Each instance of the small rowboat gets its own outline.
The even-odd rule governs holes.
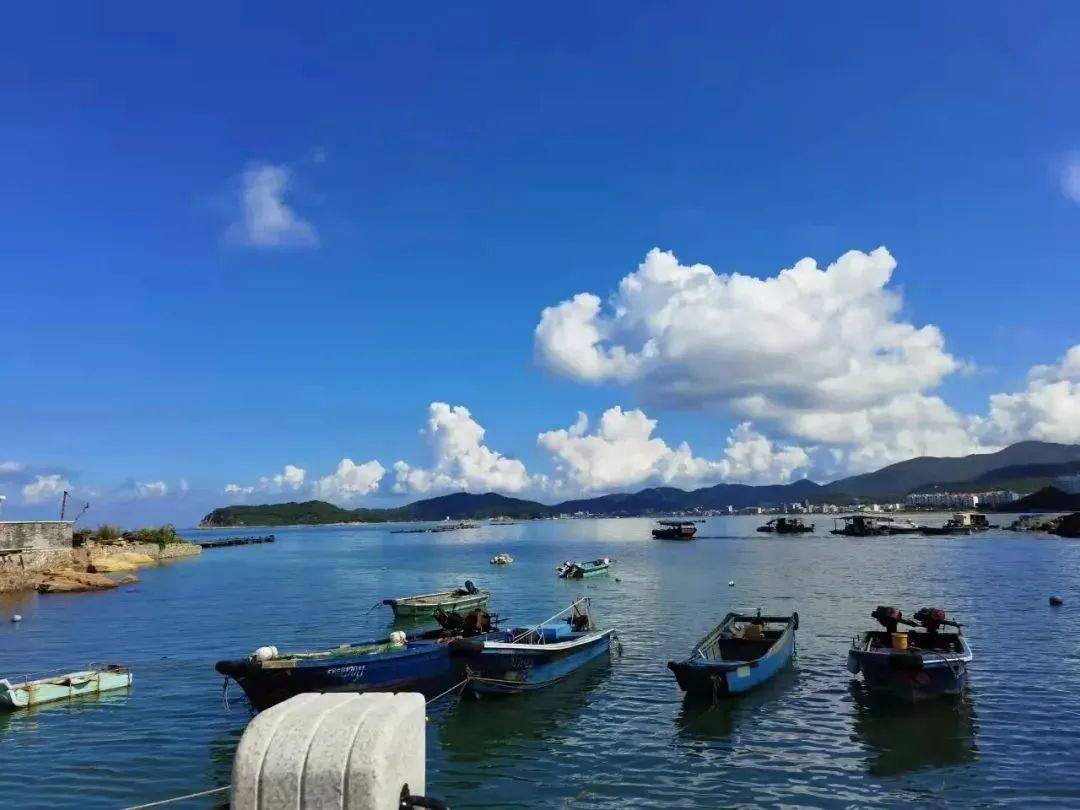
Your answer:
[[[610,558],[601,558],[594,560],[580,563],[568,561],[564,562],[557,570],[557,577],[567,579],[580,579],[598,575],[607,572],[612,562]]]
[[[467,581],[464,588],[433,593],[383,600],[383,604],[390,605],[396,618],[424,618],[433,617],[438,610],[448,613],[464,613],[481,608],[486,604],[490,596],[490,592],[478,590],[471,581]]]
[[[697,530],[695,524],[691,521],[661,520],[658,523],[660,527],[652,530],[652,534],[655,539],[690,540],[694,538]]]
[[[130,687],[133,682],[133,674],[130,668],[119,665],[109,665],[100,669],[94,668],[53,677],[16,683],[12,683],[5,679],[0,679],[0,709],[16,709],[69,698]]]
[[[554,624],[549,620],[536,627],[492,632],[470,639],[456,639],[451,642],[451,655],[462,661],[469,688],[474,695],[491,694],[514,694],[533,691],[555,684],[590,662],[609,652],[615,629],[597,629],[592,620],[587,599],[581,599],[571,606],[572,614],[567,621]]]
[[[893,607],[879,606],[871,614],[885,629],[880,631],[868,631],[854,639],[848,657],[847,668],[854,675],[861,673],[866,684],[872,690],[886,693],[911,703],[943,695],[953,696],[962,694],[968,682],[967,666],[973,659],[973,653],[958,623],[949,620],[942,609],[924,608],[916,612],[913,621],[905,619],[900,611]],[[900,632],[898,628],[900,624],[916,629]],[[952,632],[940,632],[943,626],[952,628]]]
[[[690,657],[684,661],[667,663],[682,690],[691,695],[718,698],[744,693],[764,683],[788,665],[796,648],[795,633],[798,627],[798,613],[787,616],[754,615],[731,613],[694,647]]]

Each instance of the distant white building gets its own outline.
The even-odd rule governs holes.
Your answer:
[[[1058,489],[1070,493],[1080,493],[1080,474],[1061,476],[1052,480],[1052,485]]]
[[[978,508],[980,501],[979,495],[970,493],[930,492],[928,493],[911,493],[905,497],[905,505],[912,507],[938,509],[973,508]]]

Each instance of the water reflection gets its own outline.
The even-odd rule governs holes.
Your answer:
[[[527,744],[534,741],[544,744],[559,727],[574,720],[575,716],[586,708],[591,693],[599,687],[611,673],[611,660],[609,656],[602,656],[587,664],[565,681],[534,693],[508,696],[486,696],[480,699],[461,699],[445,708],[439,721],[440,744],[451,761],[473,762],[486,760],[493,751],[498,751],[505,756],[507,746]]]
[[[725,698],[714,701],[709,698],[685,695],[676,720],[680,737],[693,740],[726,738],[737,730],[740,723],[754,716],[793,689],[798,682],[798,672],[792,667],[787,667],[760,687],[741,696]]]
[[[889,777],[930,768],[953,766],[974,762],[977,758],[975,738],[977,728],[976,715],[970,692],[962,698],[931,701],[913,705],[900,702],[869,691],[861,682],[851,682],[851,692],[855,706],[854,729],[858,739],[872,753],[867,762],[867,770],[872,776]]]
[[[0,734],[6,731],[32,733],[37,731],[45,718],[51,714],[74,716],[84,713],[121,705],[126,702],[131,693],[132,687],[103,692],[89,693],[61,700],[53,701],[10,711],[0,711]]]

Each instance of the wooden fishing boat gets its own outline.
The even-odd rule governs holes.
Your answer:
[[[85,695],[98,693],[130,687],[133,682],[133,671],[125,666],[111,664],[101,668],[89,667],[85,670],[51,677],[14,683],[0,678],[0,709],[16,709]]]
[[[778,517],[757,528],[758,532],[766,533],[787,534],[796,534],[813,532],[815,528],[814,524],[807,525],[801,518],[795,517]]]
[[[968,683],[967,666],[973,659],[973,653],[958,623],[949,620],[942,609],[924,607],[914,614],[915,621],[908,620],[894,607],[878,606],[871,615],[883,626],[884,630],[867,631],[854,639],[848,657],[847,667],[852,674],[861,674],[868,687],[913,702],[936,696],[961,694]],[[952,628],[952,632],[941,632],[942,627]],[[899,625],[915,629],[900,631]]]
[[[422,618],[432,617],[439,610],[449,613],[464,613],[481,608],[486,604],[490,596],[490,592],[478,590],[471,581],[466,581],[464,588],[433,593],[383,600],[383,604],[390,605],[396,618]]]
[[[921,534],[931,536],[964,535],[970,535],[983,532],[995,527],[990,524],[984,514],[971,512],[957,512],[943,525],[939,527],[925,526],[920,527]]]
[[[582,579],[606,573],[613,561],[608,558],[599,558],[599,559],[583,562],[577,562],[565,561],[557,570],[558,578],[571,579]]]
[[[415,691],[433,697],[460,680],[458,667],[449,655],[449,644],[452,639],[491,631],[491,618],[481,610],[467,614],[440,614],[439,619],[447,626],[410,636],[397,630],[387,638],[342,645],[338,647],[308,652],[282,653],[272,646],[259,648],[246,659],[220,661],[214,666],[219,673],[237,682],[257,710],[263,710],[298,694],[306,692],[386,692]]]
[[[652,529],[652,534],[655,539],[692,540],[697,532],[696,526],[693,521],[658,520],[659,528]]]
[[[691,695],[717,698],[744,693],[767,681],[789,664],[796,648],[795,633],[798,627],[798,613],[787,616],[761,616],[760,611],[755,615],[730,613],[694,647],[689,658],[681,662],[669,661],[668,665],[682,690]]]
[[[889,534],[888,526],[892,519],[886,517],[858,514],[834,518],[834,528],[830,531],[834,535],[853,537],[882,536]]]
[[[589,600],[581,599],[568,608],[572,615],[564,622],[553,623],[553,619],[531,628],[518,628],[490,633],[470,639],[458,639],[451,642],[451,654],[462,662],[464,677],[468,678],[467,688],[474,694],[515,694],[537,690],[559,682],[580,668],[608,652],[615,629],[596,629],[589,608]]]

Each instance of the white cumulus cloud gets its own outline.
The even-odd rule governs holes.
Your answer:
[[[401,493],[426,493],[453,490],[519,492],[535,483],[521,461],[504,456],[484,444],[485,429],[474,420],[469,410],[461,405],[454,406],[441,402],[434,402],[430,404],[426,433],[432,443],[434,458],[432,466],[427,468],[414,467],[401,460],[394,464],[395,480],[394,491]]]
[[[312,247],[318,245],[318,238],[314,225],[301,218],[285,200],[292,182],[292,170],[285,165],[251,164],[243,173],[240,179],[238,214],[236,221],[229,226],[226,235],[228,241],[258,248],[297,247]]]
[[[1080,203],[1080,152],[1073,152],[1062,162],[1060,180],[1063,193],[1073,202]]]
[[[588,418],[580,412],[576,423],[569,428],[544,432],[538,436],[538,444],[549,453],[558,474],[554,489],[584,492],[612,491],[649,484],[694,487],[721,481],[772,482],[789,480],[795,471],[808,465],[809,457],[803,449],[792,446],[778,447],[746,423],[738,425],[729,437],[724,459],[710,460],[695,456],[686,441],[674,448],[653,434],[658,422],[639,410],[624,411],[617,405],[604,412],[594,433],[588,433]]]
[[[946,351],[941,331],[933,325],[916,326],[901,318],[902,295],[889,285],[897,262],[883,246],[871,252],[849,251],[823,270],[809,257],[769,278],[717,273],[705,264],[682,265],[672,253],[652,249],[637,270],[624,277],[605,307],[597,296],[585,292],[543,311],[534,335],[537,360],[552,372],[583,382],[617,382],[639,386],[646,399],[681,408],[707,410],[720,408],[804,445],[839,443],[850,456],[895,461],[910,449],[935,445],[962,446],[963,427],[949,424],[962,419],[940,400],[925,394],[964,365]]]
[[[22,487],[21,493],[24,501],[28,504],[36,504],[60,497],[65,490],[71,490],[71,483],[60,474],[35,475],[34,480]]]
[[[149,482],[141,482],[135,481],[133,489],[135,497],[140,498],[148,498],[163,497],[167,495],[169,490],[165,482],[161,481]]]
[[[386,471],[378,461],[373,460],[357,465],[352,459],[342,458],[335,471],[317,480],[314,485],[313,492],[317,497],[340,503],[348,503],[376,491]]]
[[[228,483],[224,488],[224,492],[229,495],[238,496],[246,496],[251,494],[255,491],[255,487],[251,485],[241,485],[234,483]]]
[[[990,397],[990,407],[986,417],[975,420],[975,431],[989,442],[997,444],[1007,444],[1026,439],[1071,443],[1080,442],[1080,343],[1070,348],[1057,364],[1034,366],[1029,373],[1026,389],[1020,392],[995,394]]]

